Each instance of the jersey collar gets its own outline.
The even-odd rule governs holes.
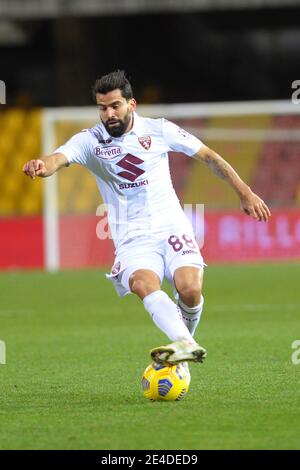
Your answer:
[[[136,112],[133,112],[133,126],[132,128],[127,134],[133,133],[137,135],[140,135],[142,131],[142,121],[141,119]]]

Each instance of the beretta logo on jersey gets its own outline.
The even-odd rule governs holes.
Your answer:
[[[143,137],[139,137],[138,140],[139,142],[145,150],[149,150],[151,146],[151,137],[149,136],[141,136]]]
[[[121,154],[121,148],[118,146],[110,146],[102,147],[98,146],[94,149],[96,157],[100,157],[106,159],[110,159],[115,157]]]

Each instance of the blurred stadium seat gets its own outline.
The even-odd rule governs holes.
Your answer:
[[[260,195],[274,207],[293,207],[299,205],[299,201],[298,197],[300,176],[300,141],[293,141],[265,142],[261,150],[257,165],[255,169],[255,174],[253,180],[253,186]],[[278,116],[273,118],[272,125],[274,128],[287,129],[299,129],[300,123],[300,116]]]
[[[14,108],[10,109],[8,108],[1,113],[0,126],[0,174],[2,185],[0,199],[0,215],[4,216],[19,215],[32,215],[41,213],[42,205],[42,185],[40,180],[35,180],[34,184],[26,178],[22,172],[22,167],[25,161],[40,155],[41,151],[41,111],[37,109],[27,111]]]
[[[236,117],[176,120],[178,124],[196,133],[200,137],[204,135],[203,141],[215,149],[229,161],[243,178],[273,207],[292,207],[299,206],[299,193],[300,167],[299,158],[300,142],[249,140],[234,141],[210,138],[205,138],[205,129],[235,129],[239,128],[250,129],[254,126],[257,129],[298,129],[300,124],[300,117],[296,116],[250,116],[241,118]],[[6,109],[0,116],[0,175],[2,183],[0,199],[0,215],[29,215],[42,214],[42,180],[37,179],[33,182],[22,174],[23,162],[41,155],[41,110]],[[181,199],[186,203],[205,203],[212,209],[235,208],[237,203],[235,194],[212,174],[197,162],[175,154],[170,160],[174,185]],[[59,179],[59,199],[60,213],[65,214],[76,213],[81,214],[88,213],[93,214],[101,199],[98,194],[95,182],[89,172],[78,167],[73,167],[67,171],[62,173]],[[57,126],[57,144],[64,142],[73,134],[82,128],[69,122],[60,122]]]

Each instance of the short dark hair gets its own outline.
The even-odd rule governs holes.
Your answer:
[[[120,89],[122,96],[127,100],[131,99],[133,96],[132,88],[130,83],[126,76],[125,70],[117,70],[112,72],[108,74],[103,76],[95,81],[92,89],[94,98],[96,98],[96,93],[107,94],[107,93],[116,89]]]

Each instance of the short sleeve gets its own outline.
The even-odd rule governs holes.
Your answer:
[[[56,149],[53,153],[61,153],[65,155],[69,163],[70,164],[75,163],[80,164],[87,167],[88,160],[90,155],[92,151],[92,148],[89,137],[88,132],[84,130],[70,138],[67,142]]]
[[[180,127],[173,123],[167,120],[163,120],[162,126],[162,130],[164,139],[169,146],[172,151],[182,152],[189,156],[193,156],[200,149],[203,144],[199,139]]]

